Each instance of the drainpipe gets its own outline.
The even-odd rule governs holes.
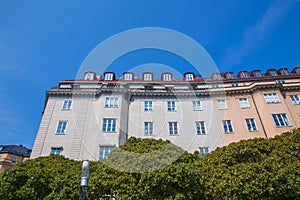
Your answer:
[[[254,104],[255,109],[258,115],[260,123],[261,123],[264,134],[267,140],[268,138],[268,137],[263,123],[258,109],[255,101],[253,96],[253,92],[252,91],[251,97]]]

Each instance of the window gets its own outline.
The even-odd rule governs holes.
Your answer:
[[[280,101],[279,97],[278,96],[276,93],[266,93],[268,94],[264,94],[264,96],[266,103],[279,103]]]
[[[285,80],[277,80],[276,83],[279,84],[284,84],[285,82]]]
[[[62,109],[65,110],[70,110],[71,109],[72,101],[73,100],[65,100],[63,104],[63,105]]]
[[[254,76],[258,78],[262,76],[260,72],[253,72]]]
[[[221,86],[217,84],[214,84],[213,83],[212,88],[219,88]]]
[[[198,121],[200,122],[196,122],[197,135],[206,135],[205,122],[203,121]]]
[[[99,156],[99,160],[103,159],[108,157],[108,154],[116,147],[112,146],[100,146]]]
[[[221,109],[219,110],[223,109],[227,109],[227,107],[228,109],[227,104],[225,99],[220,99],[222,100],[217,100],[218,105],[218,109]]]
[[[163,80],[166,81],[170,81],[171,79],[171,74],[163,74]]]
[[[277,76],[277,72],[275,71],[270,71],[270,76]]]
[[[61,147],[52,147],[51,150],[51,154],[60,155],[61,155],[63,148]]]
[[[209,147],[199,147],[199,153],[204,154],[206,154],[210,152]]]
[[[202,108],[201,101],[194,101],[192,102],[193,106],[193,110],[196,111],[202,110]]]
[[[178,123],[176,122],[169,122],[169,134],[172,135],[178,135]]]
[[[227,76],[228,79],[233,79],[234,77],[232,73],[228,73]]]
[[[124,76],[124,80],[132,80],[132,74],[128,73],[125,73]]]
[[[219,74],[214,74],[213,77],[215,80],[221,80],[221,75]]]
[[[105,107],[118,107],[118,97],[106,97],[105,103]]]
[[[192,81],[194,79],[193,74],[186,74],[185,76],[185,80],[190,81]]]
[[[238,87],[240,85],[237,83],[232,83],[232,85],[231,83],[232,87]]]
[[[106,73],[105,76],[105,80],[113,80],[113,74],[111,73]]]
[[[16,156],[12,156],[11,159],[12,163],[16,163],[17,161],[17,157]]]
[[[153,109],[152,105],[152,101],[144,101],[144,109],[145,111],[149,111]]]
[[[145,136],[149,135],[153,135],[153,122],[144,122],[144,135],[147,135]]]
[[[65,134],[66,133],[67,121],[59,121],[57,127],[56,134]]]
[[[293,104],[295,105],[300,104],[300,100],[298,95],[291,95],[290,97]]]
[[[244,72],[241,72],[240,75],[241,78],[248,78],[249,76],[248,77],[248,73]]]
[[[102,132],[115,132],[116,130],[116,119],[103,119],[102,130]]]
[[[168,111],[175,111],[176,109],[176,102],[174,101],[168,101],[167,103],[167,107]]]
[[[152,75],[150,73],[146,73],[145,75],[144,73],[144,80],[150,81],[151,79],[152,81]]]
[[[85,74],[85,80],[93,80],[94,78],[94,73],[88,72]]]
[[[253,118],[248,118],[246,120],[246,124],[249,132],[250,131],[257,131],[256,122],[255,124],[255,119]]]
[[[282,114],[272,114],[273,119],[277,127],[289,126],[291,125],[287,116],[288,115],[284,113]]]
[[[250,105],[247,98],[239,98],[239,101],[241,108],[250,108]]]
[[[284,69],[282,70],[281,71],[281,75],[289,75],[288,71]]]
[[[233,128],[231,120],[222,120],[224,132],[227,133],[232,133],[233,132]]]

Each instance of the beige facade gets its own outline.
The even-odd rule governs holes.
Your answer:
[[[241,71],[236,77],[233,73],[214,73],[212,77],[204,78],[193,73],[185,73],[183,79],[174,79],[170,73],[163,73],[160,79],[153,79],[153,73],[144,73],[140,80],[132,73],[125,73],[122,78],[116,79],[114,73],[108,72],[101,77],[93,72],[87,72],[84,79],[61,81],[58,87],[47,92],[45,107],[39,130],[36,138],[31,157],[47,156],[51,153],[61,154],[73,159],[80,160],[84,159],[97,160],[106,157],[112,149],[124,143],[126,139],[132,136],[144,138],[152,138],[168,140],[190,152],[199,151],[205,153],[225,145],[242,140],[258,137],[266,138],[273,137],[286,131],[299,127],[300,123],[300,68],[296,68],[291,72],[283,68],[278,70],[270,69],[264,74],[257,70],[250,72]]]

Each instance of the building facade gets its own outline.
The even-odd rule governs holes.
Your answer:
[[[131,72],[125,72],[121,78],[116,78],[114,72],[105,72],[102,77],[93,72],[86,72],[84,78],[75,80],[62,80],[57,87],[47,91],[43,115],[34,145],[31,158],[50,155],[50,153],[61,154],[72,159],[80,160],[84,159],[95,160],[105,158],[112,149],[124,143],[129,137],[152,138],[168,140],[190,152],[199,151],[206,154],[218,147],[242,140],[259,137],[264,138],[272,137],[300,126],[300,66],[290,71],[284,67],[278,70],[270,69],[264,74],[258,69],[251,72],[241,71],[236,75],[232,72],[220,73],[214,73],[209,77],[202,77],[191,72],[185,73],[181,79],[175,78],[168,72],[162,73],[160,78],[155,79],[153,73],[145,71],[140,78]]]
[[[8,169],[14,166],[16,163],[25,161],[25,160],[29,158],[31,153],[31,149],[26,148],[21,145],[0,145],[0,173],[1,173],[7,169]]]

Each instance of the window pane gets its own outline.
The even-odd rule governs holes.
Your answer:
[[[100,146],[99,153],[99,160],[104,159],[102,158],[107,158],[109,153],[114,149],[114,146]]]

